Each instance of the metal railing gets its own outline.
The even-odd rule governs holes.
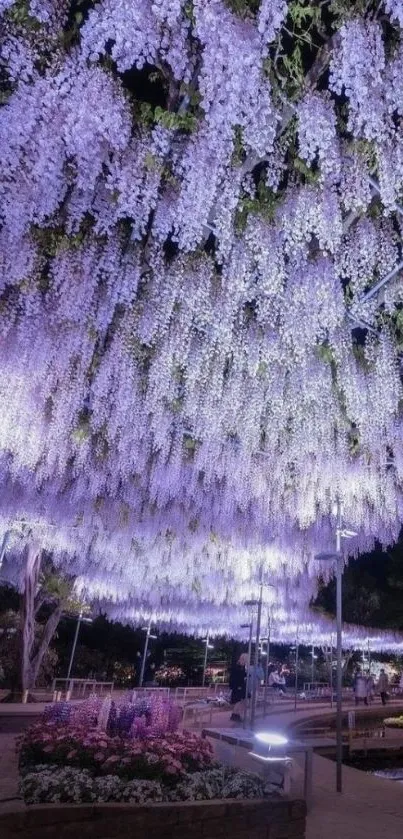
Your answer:
[[[114,686],[114,682],[106,682],[89,679],[81,679],[73,678],[67,679],[63,678],[53,679],[52,687],[52,691],[54,698],[65,693],[67,700],[72,699],[83,699],[92,693],[96,693],[101,696],[112,693]]]
[[[226,695],[229,690],[229,686],[225,684],[216,684],[210,687],[179,687],[175,689],[174,695],[175,701],[184,703],[200,699],[213,699],[217,697],[221,694]]]
[[[168,687],[141,687],[135,688],[131,692],[131,698],[133,702],[137,698],[149,696],[153,696],[170,697],[171,689]]]

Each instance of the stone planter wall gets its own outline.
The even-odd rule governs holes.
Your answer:
[[[304,801],[277,800],[188,802],[168,804],[157,804],[152,806],[116,804],[94,805],[52,805],[34,806],[11,813],[0,815],[0,839],[95,839],[177,839],[304,839],[306,809]]]
[[[385,737],[391,739],[391,738],[398,739],[402,739],[403,742],[403,728],[400,728],[392,726],[385,725]]]

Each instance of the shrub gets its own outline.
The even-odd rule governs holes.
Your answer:
[[[402,728],[403,730],[403,716],[399,716],[401,717],[388,718],[384,719],[384,725],[388,727],[395,728]]]

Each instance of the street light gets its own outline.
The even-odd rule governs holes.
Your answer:
[[[204,688],[205,684],[206,670],[207,666],[208,652],[209,648],[210,650],[214,649],[214,645],[210,644],[209,641],[209,632],[207,632],[206,638],[202,639],[205,644],[205,652],[204,657],[203,672],[202,687]]]
[[[248,667],[246,685],[246,697],[243,724],[244,729],[246,724],[249,701],[248,692],[249,672],[251,672],[252,639],[253,633],[253,612],[254,608],[258,606],[259,600],[251,599],[244,602],[244,606],[251,610],[251,619],[249,623],[241,625],[241,628],[249,628],[248,651]]]
[[[313,690],[314,678],[314,663],[317,658],[318,658],[315,654],[315,648],[313,644],[312,643],[311,658],[312,656],[311,669],[311,682],[312,688]]]
[[[75,655],[81,622],[92,623],[92,618],[83,618],[83,610],[80,610],[77,620],[77,624],[70,658],[68,670],[67,675],[67,680],[69,680],[71,675],[72,668]]]
[[[146,627],[142,627],[142,631],[146,632],[141,669],[139,683],[139,687],[141,688],[143,684],[145,668],[146,661],[148,649],[149,639],[156,639],[158,636],[151,634],[151,619],[149,623]]]
[[[298,710],[297,709],[298,687],[298,680],[299,658],[299,646],[298,635],[296,639],[295,645],[290,648],[293,652],[295,649],[295,674],[294,695],[294,711]]]
[[[342,527],[342,517],[340,501],[337,501],[336,551],[317,554],[314,558],[319,561],[336,561],[336,608],[337,638],[337,666],[336,689],[336,784],[337,792],[342,793],[342,760],[343,754],[342,731],[342,586],[343,558],[341,550],[341,539],[351,539],[358,534],[354,531]]]
[[[254,725],[255,719],[256,709],[257,689],[256,676],[258,668],[261,621],[263,598],[263,587],[269,587],[274,588],[273,584],[263,582],[262,575],[262,571],[259,584],[260,588],[259,594],[259,598],[257,602],[257,608],[256,637],[254,663],[254,670],[252,671],[252,689],[251,704],[250,723],[252,730]]]

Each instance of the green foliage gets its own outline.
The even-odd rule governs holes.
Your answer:
[[[330,0],[329,7],[335,19],[335,24],[337,24],[337,28],[345,21],[357,16],[366,15],[377,12],[380,4],[378,0]]]
[[[293,159],[293,166],[296,172],[302,175],[304,181],[309,184],[314,184],[318,183],[320,175],[319,171],[315,171],[308,166],[300,157],[296,156]]]
[[[30,15],[28,0],[18,0],[6,11],[6,18],[16,25],[24,26],[25,28],[35,30],[40,28],[40,24],[34,17]]]
[[[147,102],[135,103],[135,115],[139,123],[149,128],[157,123],[163,125],[166,129],[182,131],[185,133],[191,133],[196,130],[199,118],[197,113],[190,110],[179,113],[167,110],[159,106],[153,106]]]
[[[307,69],[312,63],[319,50],[328,36],[322,14],[322,4],[313,3],[309,0],[292,0],[288,6],[288,15],[285,23],[278,37],[272,57],[271,67],[267,69],[272,79],[277,83],[289,100],[296,100],[304,89]]]
[[[237,15],[243,18],[250,17],[254,16],[259,10],[260,4],[260,0],[224,0],[225,3],[230,10]]]
[[[232,157],[232,166],[240,165],[243,161],[245,157],[245,152],[243,142],[243,132],[241,126],[235,126],[234,133],[234,147]]]
[[[20,683],[20,668],[21,650],[20,613],[11,609],[0,613],[0,685],[13,691],[18,690]],[[54,649],[48,649],[43,659],[37,681],[38,686],[44,686],[50,683],[58,663],[58,655]],[[42,625],[38,624],[36,628],[35,638],[36,644],[39,644],[42,632]]]
[[[61,606],[63,611],[72,614],[77,614],[80,612],[89,613],[90,607],[84,603],[82,599],[78,598],[74,590],[75,579],[59,571],[53,564],[49,556],[43,560],[39,581],[40,587],[39,598],[40,604],[56,605]]]
[[[273,192],[270,188],[266,186],[265,181],[261,178],[257,188],[257,192],[256,197],[252,198],[248,196],[242,198],[237,209],[235,224],[238,231],[244,231],[249,213],[253,213],[257,215],[261,216],[269,221],[273,220],[277,206],[280,202],[280,195]]]
[[[288,16],[295,28],[306,33],[307,38],[310,33],[310,29],[314,26],[318,27],[320,25],[322,12],[321,5],[313,3],[312,0],[293,0],[288,6]]]

